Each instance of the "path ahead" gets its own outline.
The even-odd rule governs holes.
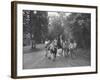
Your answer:
[[[90,60],[90,55],[89,50],[87,51],[88,50],[84,50],[78,49],[75,55],[72,56],[74,57],[69,56],[65,57],[61,56],[57,56],[56,60],[54,61],[50,60],[44,56],[45,54],[45,52],[44,45],[42,44],[38,45],[37,44],[37,49],[33,50],[32,50],[30,46],[28,46],[24,47],[23,52],[23,59],[24,57],[23,63],[23,67],[24,69],[28,69],[43,68],[54,68],[58,67],[56,68],[61,67],[73,67],[78,66],[76,67],[83,66],[89,66],[91,61]]]

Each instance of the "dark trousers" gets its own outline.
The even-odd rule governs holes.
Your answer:
[[[54,58],[56,58],[57,50],[55,47],[54,50],[50,50],[51,54],[55,55],[54,56]]]

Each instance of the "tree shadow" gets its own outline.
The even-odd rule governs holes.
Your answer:
[[[23,50],[24,55],[25,54],[29,53],[33,53],[38,52],[43,50],[44,49],[36,48],[31,49],[33,48],[27,50]]]

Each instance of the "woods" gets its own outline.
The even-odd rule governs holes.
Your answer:
[[[90,49],[91,43],[91,15],[87,13],[75,13],[59,12],[55,12],[39,11],[23,10],[23,36],[24,44],[23,42],[24,47],[26,45],[30,45],[33,47],[31,48],[36,48],[36,44],[44,43],[46,39],[52,40],[56,38],[60,35],[62,35],[65,40],[71,39],[76,41],[78,45],[79,48],[86,48]]]
[[[32,48],[34,48],[36,47],[36,43],[38,43],[44,42],[44,41],[47,35],[48,29],[47,25],[48,26],[47,12],[39,11],[25,11],[27,10],[23,11],[23,16],[24,14],[23,21],[23,25],[24,29],[23,27],[24,36],[25,35],[29,34],[29,39],[31,40],[30,44],[31,42]]]
[[[73,38],[77,41],[79,47],[86,48],[90,48],[91,40],[91,15],[90,14],[80,13],[74,13],[72,14],[68,17],[67,22],[68,26],[70,27]]]

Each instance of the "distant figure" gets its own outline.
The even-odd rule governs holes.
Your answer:
[[[66,53],[68,56],[69,50],[70,40],[66,40]]]
[[[64,56],[68,55],[67,54],[67,45],[68,47],[67,41],[63,41],[62,45],[63,55]]]
[[[50,43],[50,40],[46,40],[45,43],[45,48],[47,48]]]
[[[71,54],[74,53],[75,48],[76,50],[77,44],[75,41],[76,40],[72,40],[71,42],[70,40],[69,49],[69,54],[73,55]]]
[[[75,49],[77,45],[78,44],[74,41],[71,41],[69,47],[71,49]]]
[[[74,44],[74,49],[76,49],[77,45],[76,41],[74,40],[73,46]]]
[[[57,45],[58,49],[62,48],[62,43],[61,36],[58,36],[57,43]]]
[[[50,40],[46,40],[45,43],[46,54],[45,55],[47,58],[49,46],[50,44]]]

